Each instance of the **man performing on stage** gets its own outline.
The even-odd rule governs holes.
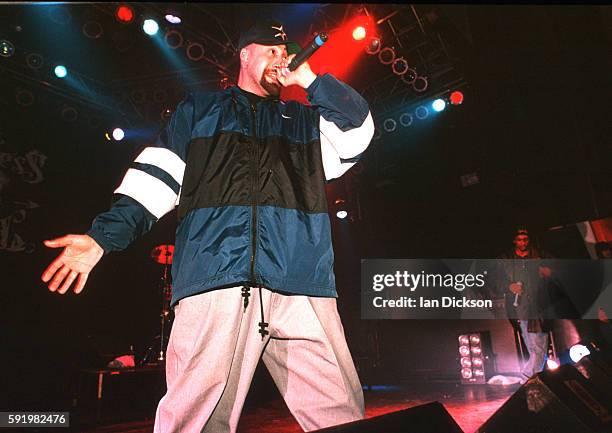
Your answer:
[[[355,162],[371,141],[374,128],[367,102],[351,88],[330,75],[316,76],[305,62],[293,72],[288,71],[287,36],[281,22],[267,21],[258,23],[241,36],[239,44],[240,66],[238,85],[221,91],[193,93],[180,104],[156,142],[138,154],[115,193],[120,195],[110,210],[97,216],[86,235],[69,235],[44,243],[51,248],[64,247],[62,254],[41,275],[51,291],[64,294],[76,280],[75,293],[81,293],[91,270],[105,253],[123,249],[150,229],[154,222],[178,205],[178,223],[172,272],[175,318],[168,346],[166,366],[167,392],[158,405],[155,432],[234,432],[258,361],[262,358],[293,415],[305,431],[361,419],[364,413],[362,392],[337,311],[330,221],[327,213],[325,181],[342,176]],[[311,106],[279,101],[280,89],[294,84],[306,89]]]
[[[528,230],[519,228],[514,235],[514,248],[499,257],[505,260],[501,277],[501,288],[505,293],[508,316],[513,326],[521,335],[529,355],[528,361],[524,364],[521,370],[521,382],[525,381],[535,374],[543,370],[548,348],[548,334],[551,325],[550,321],[541,316],[543,292],[546,288],[545,282],[551,275],[551,269],[546,266],[539,266],[537,275],[533,275],[527,261],[531,259],[551,258],[550,254],[543,252],[531,245]]]

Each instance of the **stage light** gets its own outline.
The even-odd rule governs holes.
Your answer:
[[[103,33],[103,29],[101,24],[96,21],[88,21],[83,25],[82,30],[83,34],[88,38],[93,39],[97,39],[101,37]]]
[[[408,65],[407,61],[403,58],[396,58],[393,63],[392,66],[392,71],[397,75],[402,75],[406,73],[408,69]]]
[[[344,219],[348,216],[348,212],[344,210],[341,210],[337,212],[336,215],[339,219]]]
[[[131,23],[134,17],[134,12],[132,8],[126,5],[121,5],[116,9],[115,14],[115,16],[118,21],[125,24]]]
[[[484,370],[480,369],[473,369],[473,373],[475,377],[484,377]]]
[[[559,363],[556,360],[552,359],[548,359],[546,363],[548,369],[550,370],[554,370],[558,368],[559,367]]]
[[[460,355],[466,357],[470,355],[470,350],[468,346],[464,345],[463,345],[459,347],[459,351]]]
[[[358,26],[353,30],[352,35],[353,39],[357,41],[363,40],[365,38],[366,34],[366,29],[362,26]]]
[[[450,95],[450,103],[453,105],[459,105],[463,102],[464,98],[464,96],[462,92],[458,91],[453,91]]]
[[[171,14],[166,14],[165,17],[166,21],[167,21],[172,24],[179,24],[182,22],[181,18],[175,15]]]
[[[58,78],[62,78],[66,77],[68,72],[66,67],[62,65],[58,65],[54,68],[54,72],[55,74]]]
[[[183,38],[182,33],[176,30],[171,30],[165,33],[164,39],[166,43],[169,48],[174,50],[179,48],[183,46],[184,39]]]
[[[473,345],[479,345],[481,342],[480,336],[476,334],[472,334],[474,335],[470,335],[470,343]]]
[[[163,121],[166,121],[171,118],[172,114],[173,113],[171,109],[167,108],[161,112],[160,116]]]
[[[379,59],[380,62],[385,65],[389,65],[395,61],[395,53],[393,49],[394,48],[386,47],[380,51],[378,55]]]
[[[475,347],[471,347],[471,351],[473,355],[478,356],[482,354],[482,349],[478,346],[473,346]]]
[[[112,132],[112,137],[117,141],[121,141],[125,136],[125,135],[124,131],[120,128],[115,128]]]
[[[472,364],[472,362],[470,358],[468,357],[461,357],[461,366],[464,368],[471,368]]]
[[[148,35],[152,36],[156,35],[159,30],[159,26],[157,22],[155,20],[151,19],[146,19],[144,22],[142,27],[144,32]]]
[[[569,351],[569,355],[571,359],[574,363],[578,363],[582,358],[589,355],[590,353],[589,349],[585,346],[581,344],[576,344],[571,347]]]
[[[382,45],[381,43],[381,39],[377,37],[371,37],[365,49],[366,53],[372,55],[378,54],[378,53],[381,49]]]
[[[35,98],[33,93],[32,92],[28,90],[21,89],[16,92],[15,98],[18,105],[25,107],[29,106],[33,104]]]
[[[404,83],[412,85],[416,79],[417,77],[417,72],[413,69],[409,67],[406,71],[401,77],[401,78]]]
[[[202,44],[195,42],[190,42],[187,47],[186,49],[186,53],[188,58],[193,61],[197,61],[201,60],[204,56],[204,48]]]
[[[475,367],[481,367],[483,366],[483,362],[482,358],[476,357],[472,359],[472,362]]]
[[[465,368],[461,369],[461,374],[463,379],[468,379],[472,378],[472,369],[470,368]]]
[[[429,113],[429,110],[424,106],[420,106],[415,110],[415,114],[416,116],[419,120],[423,120],[428,117]]]
[[[397,122],[393,119],[391,118],[387,118],[383,123],[383,127],[385,131],[389,133],[395,131],[397,126]]]
[[[420,93],[425,91],[428,87],[428,81],[426,77],[420,76],[418,77],[417,77],[412,85],[415,91]]]
[[[26,63],[28,67],[34,70],[36,70],[43,66],[44,60],[42,56],[42,55],[35,53],[31,53],[26,56]]]
[[[459,336],[459,341],[460,345],[468,345],[469,343],[469,339],[467,335],[463,335]]]
[[[77,120],[78,116],[78,112],[75,108],[68,106],[67,106],[62,109],[61,113],[61,117],[64,121],[69,122],[73,122]]]
[[[446,106],[446,102],[442,99],[438,98],[440,99],[436,99],[432,104],[433,111],[440,112],[444,110]]]
[[[399,120],[400,124],[404,127],[410,127],[413,122],[413,116],[409,113],[404,113],[400,115]],[[467,337],[466,336],[466,341],[467,341]],[[469,344],[467,342],[465,344]]]
[[[3,57],[7,58],[13,56],[15,49],[14,45],[10,41],[3,39],[4,40],[0,40],[0,56]]]

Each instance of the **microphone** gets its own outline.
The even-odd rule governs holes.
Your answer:
[[[296,69],[313,55],[315,51],[319,49],[328,39],[327,33],[323,32],[318,34],[308,46],[297,54],[288,66],[289,71],[293,71]]]
[[[516,309],[519,305],[519,296],[521,296],[517,293],[516,292],[513,305]],[[522,282],[520,281],[518,281],[517,284],[520,284],[522,287]]]

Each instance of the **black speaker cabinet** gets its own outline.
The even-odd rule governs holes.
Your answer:
[[[433,402],[427,404],[367,419],[318,430],[314,433],[431,433],[464,433],[440,402]]]
[[[555,370],[547,370],[532,377],[488,420],[479,429],[477,433],[612,433],[612,397],[610,387],[594,382],[605,376],[596,369],[589,379],[572,365],[564,365]]]

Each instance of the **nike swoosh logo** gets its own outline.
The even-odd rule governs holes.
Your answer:
[[[281,114],[282,117],[286,119],[291,119],[291,117],[286,116],[283,114]]]

